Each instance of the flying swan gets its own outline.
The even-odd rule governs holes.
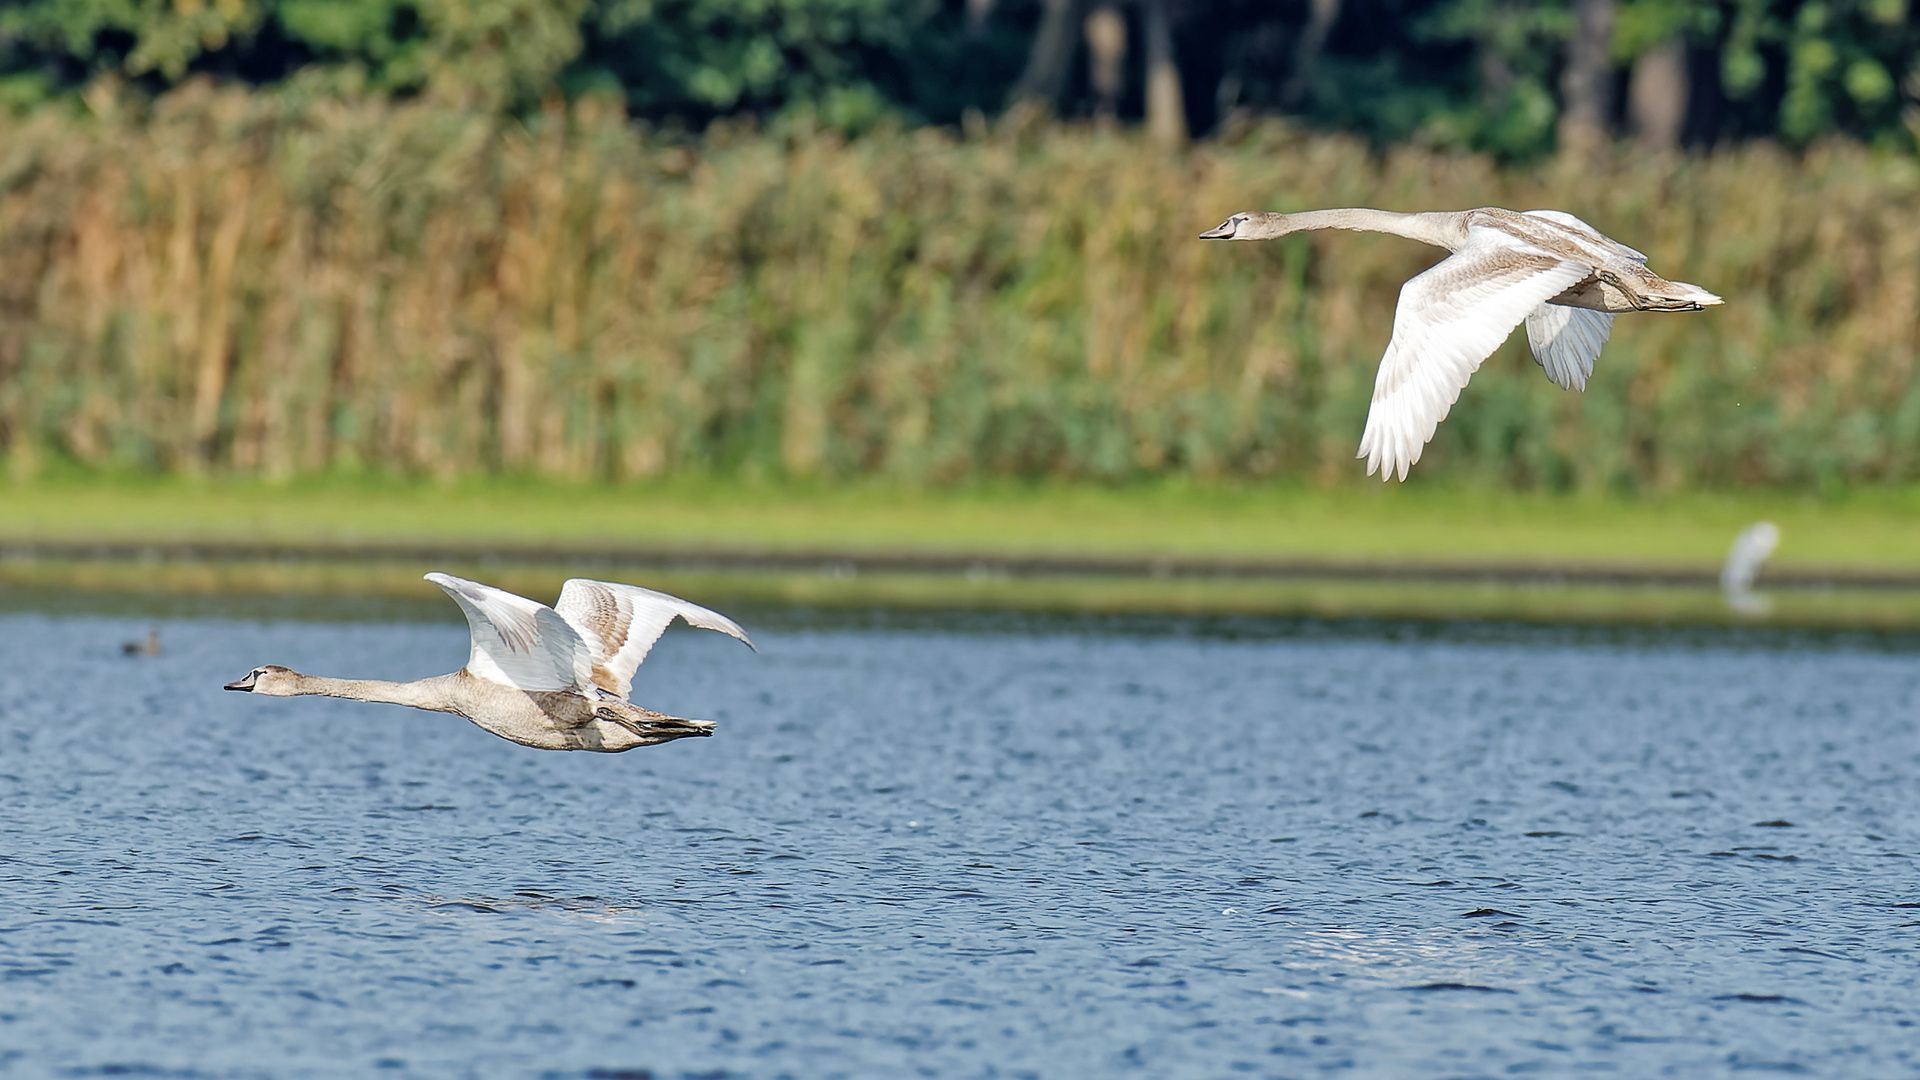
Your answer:
[[[1583,390],[1595,359],[1609,337],[1614,313],[1633,311],[1692,311],[1724,302],[1698,286],[1663,279],[1645,268],[1646,256],[1607,237],[1573,215],[1549,209],[1521,213],[1493,207],[1456,212],[1401,213],[1351,208],[1294,213],[1237,213],[1201,239],[1266,240],[1308,230],[1332,228],[1387,233],[1445,248],[1453,254],[1403,285],[1358,454],[1368,460],[1368,473],[1402,480],[1476,369],[1523,320],[1535,360],[1562,388]]]
[[[624,584],[578,579],[566,581],[554,608],[490,586],[437,572],[424,575],[454,598],[468,619],[473,647],[467,665],[452,674],[402,683],[309,676],[278,666],[260,666],[224,688],[276,696],[318,695],[397,704],[456,714],[499,736],[533,748],[618,752],[684,737],[712,735],[713,721],[673,718],[629,703],[632,675],[676,615],[692,626],[720,631],[753,647],[744,629],[725,616],[664,593]]]

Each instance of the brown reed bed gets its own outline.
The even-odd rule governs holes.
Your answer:
[[[1442,428],[1419,473],[1502,486],[1636,490],[1755,484],[1799,488],[1920,479],[1920,165],[1839,142],[1796,156],[1760,144],[1687,159],[1621,156],[1600,169],[1498,169],[1485,159],[1402,148],[1380,155],[1351,140],[1270,126],[1169,159],[1130,135],[1034,125],[968,138],[930,129],[840,139],[722,129],[694,142],[653,137],[592,102],[521,123],[422,104],[303,100],[193,84],[147,105],[0,116],[0,443],[17,476],[62,459],[93,467],[287,476],[359,469],[448,477],[489,472],[629,480],[683,471],[944,483],[996,475],[1118,479],[1147,472],[1359,482],[1352,456],[1399,285],[1436,254],[1395,238],[1330,233],[1267,245],[1201,244],[1193,235],[1237,209],[1362,205],[1408,210],[1493,205],[1566,208],[1650,254],[1654,268],[1725,294],[1728,306],[1704,314],[1623,318],[1586,395],[1560,392],[1512,341],[1487,364]]]

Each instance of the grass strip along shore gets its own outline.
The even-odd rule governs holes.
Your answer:
[[[1883,489],[1830,500],[1780,496],[1689,496],[1636,500],[1514,494],[1432,486],[1326,490],[1270,485],[1000,485],[941,492],[862,486],[819,488],[714,481],[615,486],[499,481],[449,485],[342,479],[293,483],[77,478],[0,488],[0,586],[171,593],[342,593],[427,596],[418,574],[429,568],[474,572],[539,596],[567,576],[631,575],[667,587],[763,603],[1111,611],[1651,622],[1742,622],[1721,603],[1713,582],[1734,533],[1759,518],[1775,521],[1785,539],[1759,581],[1777,600],[1769,620],[1786,625],[1920,627],[1920,492]]]

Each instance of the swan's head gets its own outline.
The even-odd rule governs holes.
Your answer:
[[[1242,212],[1233,215],[1216,228],[1200,234],[1200,239],[1255,240],[1275,239],[1297,231],[1287,214],[1271,212]]]
[[[1237,239],[1244,238],[1241,234],[1242,228],[1247,224],[1251,217],[1250,213],[1242,212],[1233,215],[1220,225],[1213,229],[1199,234],[1200,239]]]
[[[255,668],[242,678],[223,685],[226,690],[260,693],[272,696],[294,696],[297,675],[290,669],[275,664]]]

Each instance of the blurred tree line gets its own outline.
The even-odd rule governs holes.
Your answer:
[[[950,125],[1031,102],[1068,117],[1144,121],[1165,142],[1231,127],[1238,117],[1280,114],[1375,141],[1475,148],[1512,159],[1622,133],[1661,149],[1767,136],[1798,144],[1832,132],[1908,147],[1920,128],[1920,38],[1906,0],[0,0],[0,103],[20,107],[116,78],[160,90],[200,73],[298,92],[431,96],[478,109],[527,110],[556,95],[617,94],[634,116],[695,129],[726,115],[796,116],[853,133],[890,118]]]

